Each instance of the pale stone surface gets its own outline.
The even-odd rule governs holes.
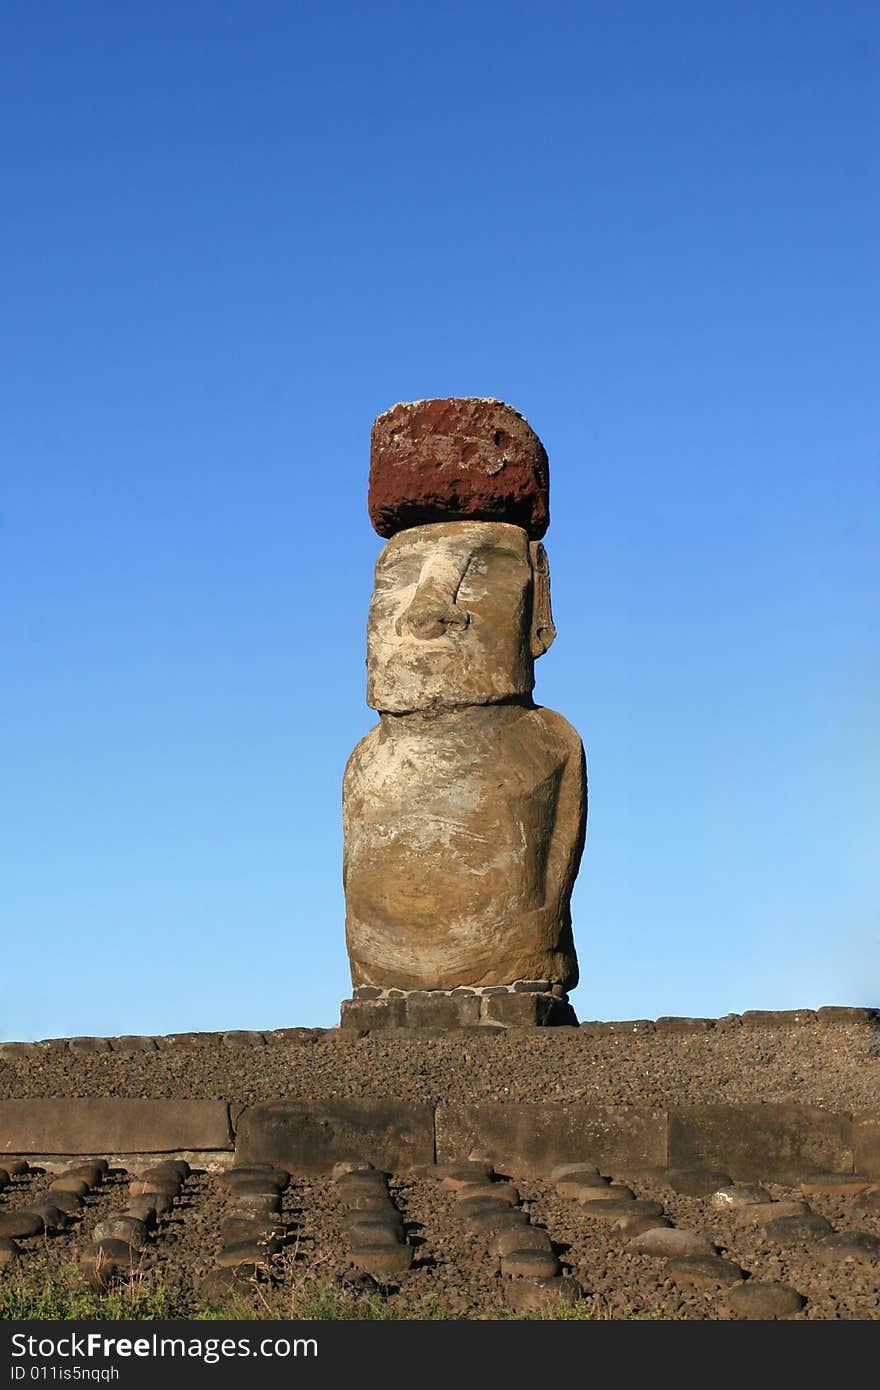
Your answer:
[[[495,703],[531,694],[534,684],[533,659],[548,649],[555,635],[550,609],[548,565],[542,544],[530,541],[522,528],[502,523],[456,522],[419,526],[400,532],[389,541],[377,560],[367,630],[368,705],[379,712],[397,714]]]
[[[577,733],[559,714],[533,705],[534,661],[556,637],[550,606],[549,571],[543,546],[522,527],[503,520],[438,520],[396,531],[377,560],[367,639],[368,703],[381,717],[348,760],[343,791],[346,934],[353,986],[432,991],[540,982],[566,990],[577,984],[578,974],[571,929],[570,898],[585,839],[586,777],[583,749]]]
[[[405,989],[502,984],[539,972],[571,989],[578,980],[571,930],[570,895],[583,844],[585,793],[583,754],[577,734],[558,713],[515,705],[491,705],[431,715],[384,716],[357,748],[347,767],[344,790],[346,929],[353,983],[393,985]]]

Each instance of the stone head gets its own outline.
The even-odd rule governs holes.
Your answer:
[[[521,527],[503,522],[455,521],[415,526],[395,533],[378,558],[368,625],[367,659],[368,677],[367,703],[379,712],[402,713],[496,703],[530,694],[534,686],[533,662],[549,647],[555,635],[550,608],[549,573],[544,547]]]

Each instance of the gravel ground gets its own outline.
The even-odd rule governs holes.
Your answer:
[[[595,1319],[722,1319],[732,1317],[725,1289],[683,1289],[668,1277],[663,1259],[628,1254],[611,1222],[591,1218],[575,1200],[560,1198],[548,1182],[531,1181],[516,1184],[532,1223],[547,1229],[565,1273],[577,1279],[584,1291],[583,1312]],[[511,1285],[488,1250],[487,1238],[471,1231],[456,1209],[456,1199],[431,1178],[407,1176],[391,1178],[390,1194],[406,1220],[406,1238],[414,1248],[413,1269],[381,1286],[391,1308],[401,1317],[422,1317],[430,1306],[455,1319],[483,1319],[509,1316],[505,1291]],[[675,1226],[704,1234],[754,1281],[787,1284],[807,1299],[794,1319],[871,1320],[880,1317],[880,1260],[824,1266],[818,1237],[782,1242],[713,1208],[709,1199],[678,1196],[648,1177],[631,1181],[637,1197],[658,1200]],[[297,1301],[312,1288],[337,1289],[346,1297],[377,1290],[369,1279],[359,1284],[348,1260],[342,1230],[344,1208],[330,1179],[294,1179],[284,1194],[283,1219],[288,1234],[273,1277],[245,1290],[245,1299],[255,1310],[296,1317]],[[199,1304],[201,1283],[215,1268],[220,1241],[220,1222],[232,1203],[210,1173],[194,1172],[152,1238],[142,1262],[147,1281],[158,1280],[172,1293],[177,1310],[185,1315]],[[81,1258],[96,1222],[125,1207],[128,1173],[115,1168],[104,1185],[94,1190],[66,1233],[20,1240],[19,1272],[37,1277]],[[880,1211],[866,1212],[856,1196],[810,1197],[812,1209],[827,1218],[838,1231],[860,1230],[880,1237]],[[23,1206],[45,1192],[52,1175],[38,1170],[16,1180],[0,1197],[0,1212]],[[798,1192],[770,1184],[775,1199],[798,1197]]]
[[[0,1098],[135,1096],[161,1098],[215,1098],[247,1103],[275,1099],[326,1099],[334,1097],[405,1097],[412,1101],[506,1102],[570,1101],[661,1106],[752,1101],[805,1103],[836,1111],[875,1109],[880,1105],[880,1034],[874,1024],[813,1023],[757,1029],[736,1028],[681,1035],[650,1033],[592,1036],[584,1029],[556,1028],[494,1032],[479,1029],[445,1034],[384,1037],[380,1032],[361,1037],[344,1030],[302,1030],[298,1038],[274,1039],[263,1045],[229,1046],[220,1035],[203,1035],[199,1042],[165,1043],[150,1052],[77,1052],[57,1047],[31,1049],[32,1055],[0,1060]]]

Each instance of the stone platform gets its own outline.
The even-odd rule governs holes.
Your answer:
[[[341,1007],[341,1027],[371,1032],[407,1029],[487,1028],[577,1026],[577,1018],[565,992],[547,981],[519,980],[508,986],[407,991],[366,986],[356,987],[353,998],[343,1001]]]

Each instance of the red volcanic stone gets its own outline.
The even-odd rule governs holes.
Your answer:
[[[448,398],[397,404],[376,419],[372,432],[368,512],[375,530],[385,538],[400,530],[427,523],[460,520],[503,521],[523,527],[532,539],[542,538],[549,524],[549,471],[546,450],[523,416],[510,406],[496,399]]]

